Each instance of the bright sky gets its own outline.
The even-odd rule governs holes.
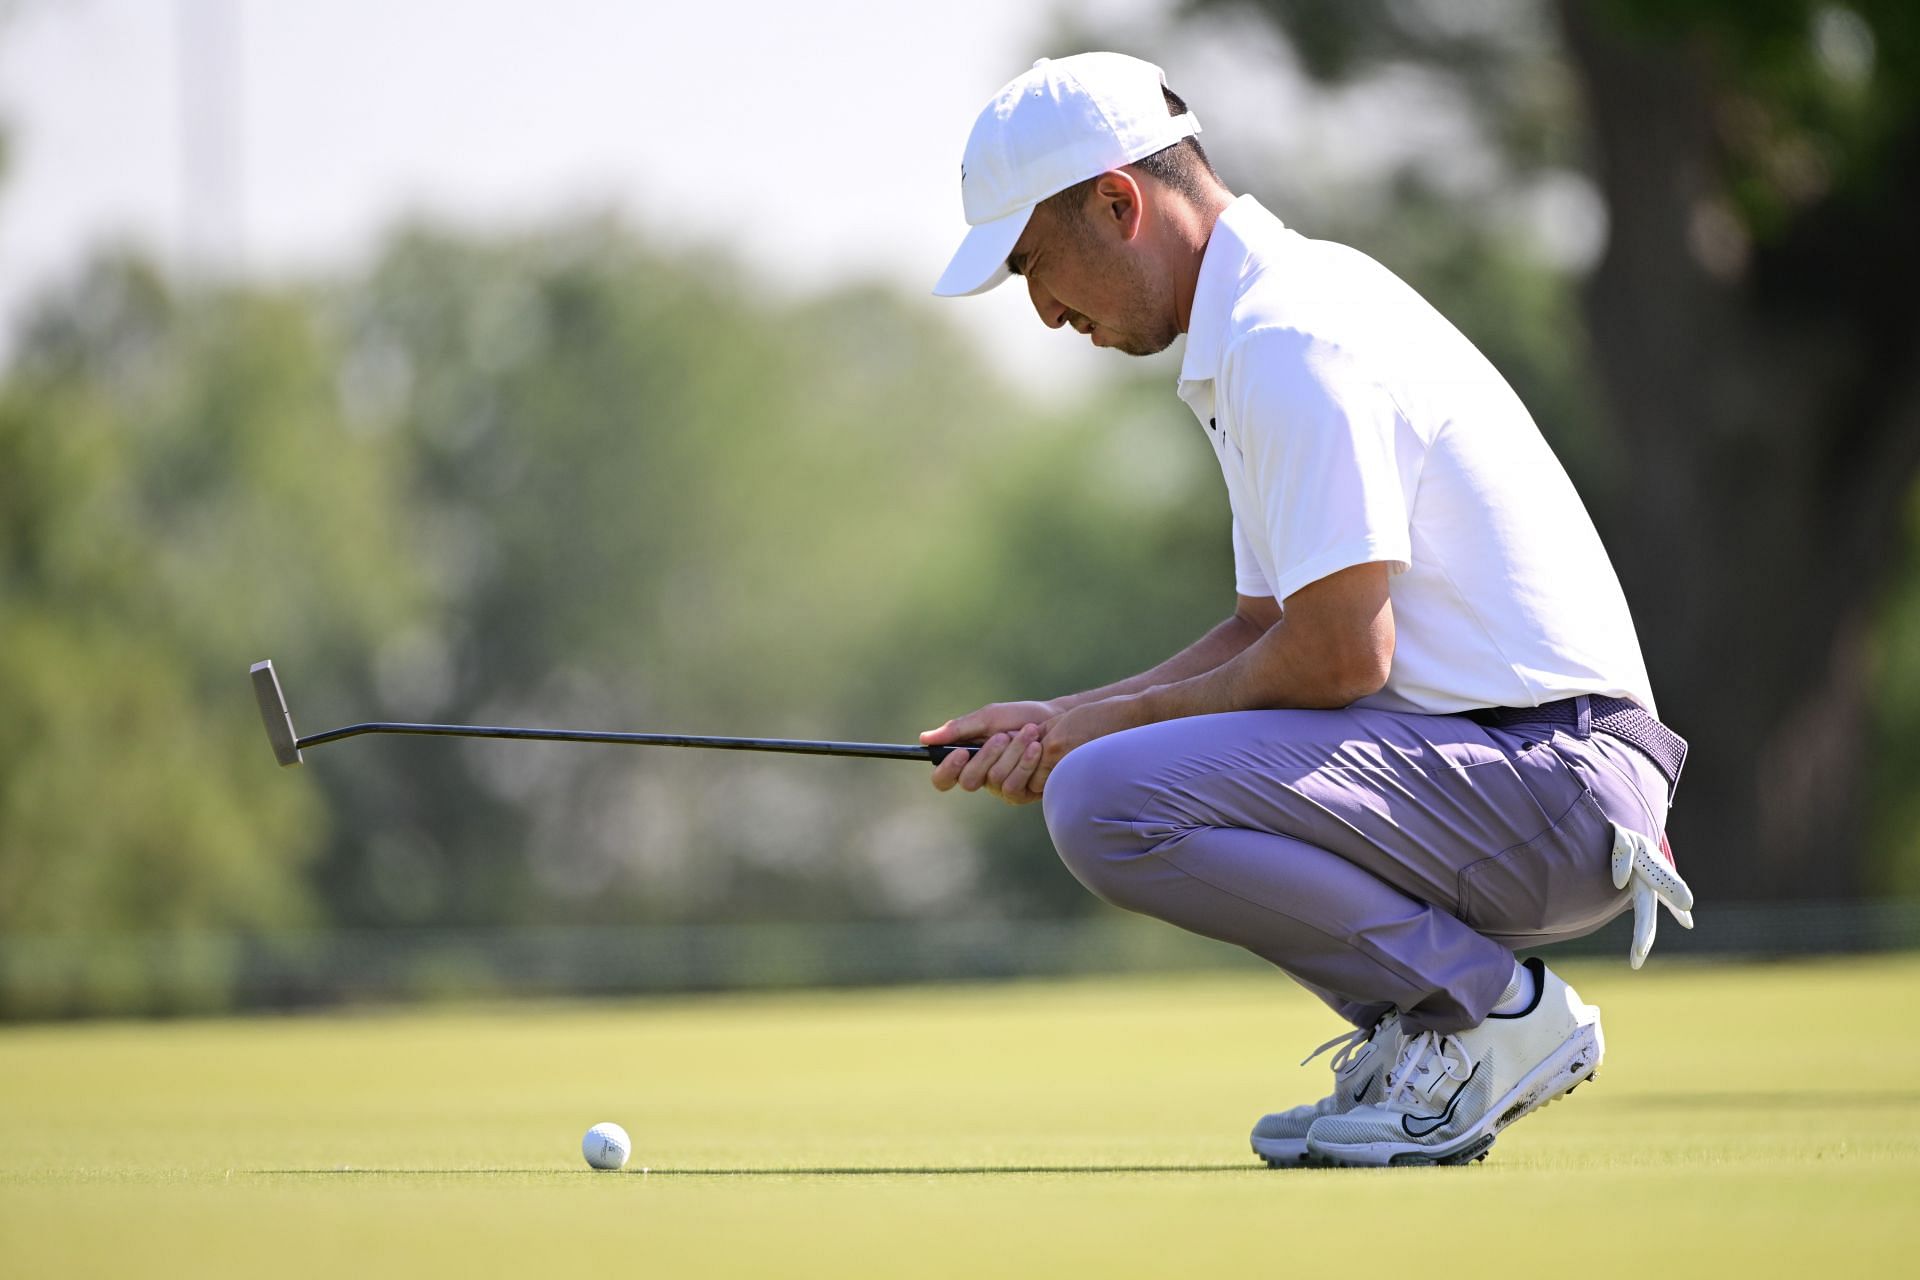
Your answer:
[[[1274,32],[1249,18],[1232,27],[1169,17],[1176,0],[674,0],[0,0],[0,121],[9,133],[9,169],[0,180],[0,361],[23,302],[106,240],[134,240],[172,262],[282,277],[354,265],[397,219],[420,214],[473,227],[520,226],[578,211],[616,211],[657,236],[719,243],[783,292],[872,277],[926,292],[963,232],[957,173],[968,129],[989,95],[1036,59],[1100,45],[1153,58],[1200,114],[1209,151],[1232,186],[1259,188],[1288,219],[1317,204],[1326,223],[1302,229],[1340,239],[1341,213],[1397,164],[1416,164],[1446,188],[1498,186],[1500,170],[1433,82],[1408,74],[1333,92],[1308,86]],[[938,303],[1030,389],[1066,394],[1138,364],[1037,324],[1022,290]],[[1592,259],[1601,235],[1597,201],[1583,180],[1563,176],[1510,194],[1516,223],[1568,263]]]
[[[24,299],[108,238],[135,239],[171,260],[281,275],[356,261],[395,218],[417,211],[471,225],[519,224],[574,209],[615,209],[666,235],[722,242],[784,289],[875,275],[927,290],[963,230],[957,176],[967,130],[988,95],[1037,56],[1078,51],[1045,47],[1059,20],[1139,27],[1164,10],[1167,0],[1053,4],[1000,0],[937,5],[898,0],[708,0],[704,3],[610,3],[600,0],[331,0],[319,5],[256,0],[19,0],[0,9],[0,117],[11,132],[11,166],[0,188],[0,316],[12,321]],[[1017,288],[946,305],[1027,380],[1073,382],[1123,359],[1040,329]]]

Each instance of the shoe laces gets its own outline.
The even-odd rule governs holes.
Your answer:
[[[1336,1075],[1344,1075],[1357,1063],[1373,1033],[1373,1028],[1358,1028],[1333,1038],[1318,1047],[1302,1060],[1300,1065],[1305,1066],[1322,1054],[1337,1048],[1335,1055],[1331,1060],[1331,1067]]]
[[[1388,1109],[1404,1110],[1425,1105],[1434,1090],[1446,1079],[1465,1081],[1471,1077],[1474,1064],[1466,1045],[1454,1035],[1423,1031],[1407,1039],[1395,1064],[1389,1073],[1385,1097],[1380,1105]]]

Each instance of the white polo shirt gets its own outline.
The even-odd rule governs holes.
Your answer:
[[[1223,211],[1206,249],[1195,294],[1178,390],[1213,443],[1230,496],[1237,590],[1283,600],[1309,583],[1356,564],[1386,561],[1396,628],[1395,653],[1386,685],[1356,705],[1399,711],[1446,713],[1491,706],[1531,706],[1582,693],[1619,695],[1656,710],[1631,617],[1615,573],[1579,496],[1514,391],[1471,343],[1410,287],[1361,252],[1293,232],[1247,195]]]

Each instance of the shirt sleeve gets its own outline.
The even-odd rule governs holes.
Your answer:
[[[1257,598],[1270,597],[1273,593],[1253,549],[1246,530],[1236,514],[1232,521],[1232,543],[1236,588],[1237,594]]]
[[[1223,362],[1223,381],[1253,503],[1266,527],[1244,529],[1247,538],[1264,537],[1270,552],[1269,594],[1281,601],[1308,584],[1356,564],[1386,562],[1395,574],[1410,567],[1410,514],[1398,471],[1395,442],[1402,414],[1389,391],[1363,374],[1341,350],[1292,329],[1255,329],[1235,341]]]

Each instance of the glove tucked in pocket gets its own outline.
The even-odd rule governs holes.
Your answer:
[[[1641,968],[1653,944],[1657,922],[1657,904],[1665,906],[1682,928],[1693,929],[1694,895],[1684,880],[1661,854],[1659,845],[1645,836],[1615,824],[1611,863],[1612,880],[1616,888],[1632,892],[1634,924],[1629,956],[1631,969]]]

